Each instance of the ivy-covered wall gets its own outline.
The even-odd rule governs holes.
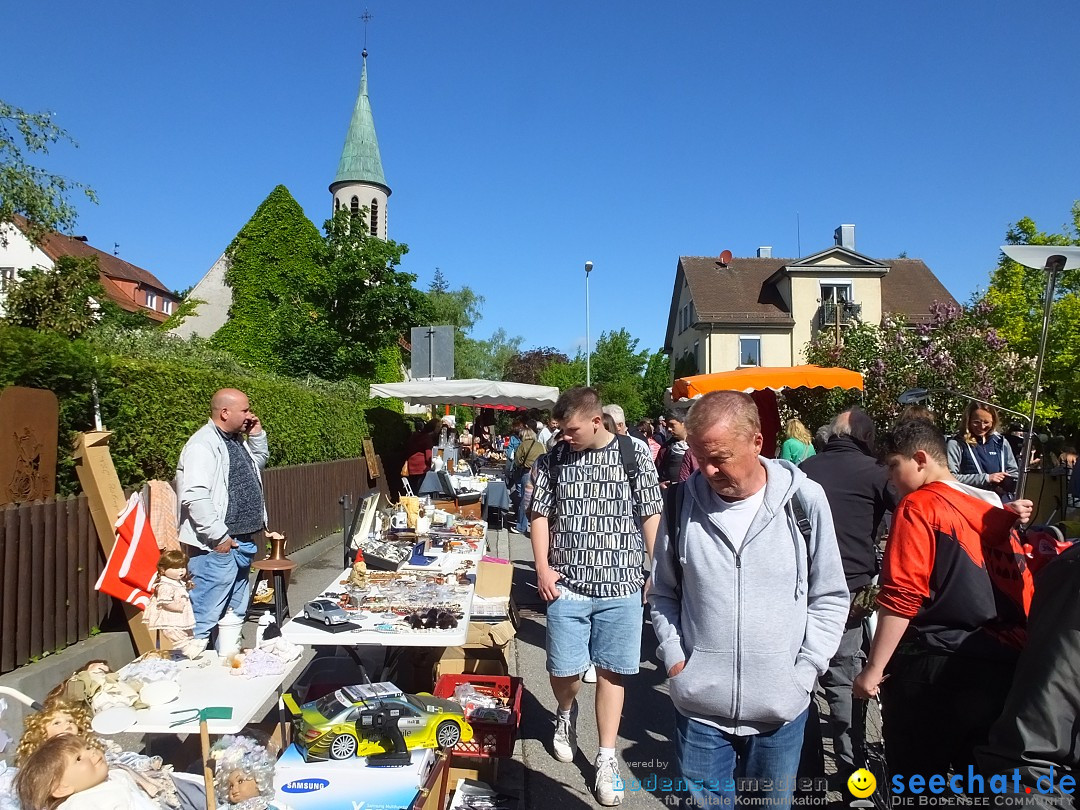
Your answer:
[[[200,346],[157,335],[100,335],[87,340],[68,340],[56,334],[12,327],[0,327],[0,386],[19,385],[52,389],[60,401],[58,491],[67,493],[79,491],[70,450],[76,432],[93,429],[93,381],[97,383],[102,421],[114,434],[109,444],[122,485],[135,488],[151,478],[172,479],[179,453],[189,436],[209,418],[209,402],[214,392],[224,386],[244,389],[268,432],[272,466],[328,461],[362,455],[362,440],[369,435],[392,473],[401,467],[390,464],[400,453],[408,433],[398,402],[389,400],[370,401],[363,387],[353,384],[331,384],[318,380],[300,381],[248,369]]]
[[[304,293],[319,283],[321,273],[316,260],[322,241],[320,233],[285,186],[279,184],[261,204],[227,249],[230,263],[225,279],[233,291],[229,320],[213,336],[211,344],[227,351],[240,360],[262,369],[282,372],[283,347],[288,345],[290,336],[296,335],[306,314],[302,302],[309,297]]]

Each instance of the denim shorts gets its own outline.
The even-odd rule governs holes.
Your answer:
[[[591,664],[617,674],[629,675],[638,673],[640,661],[640,648],[643,618],[641,592],[622,597],[596,598],[579,595],[559,585],[559,598],[547,604],[547,668],[549,673],[557,677],[571,677],[585,672]]]

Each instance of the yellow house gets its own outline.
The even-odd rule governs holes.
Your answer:
[[[903,314],[911,324],[927,321],[934,301],[957,303],[922,259],[873,259],[854,251],[854,225],[841,225],[836,231],[834,246],[800,259],[772,258],[770,247],[759,248],[757,258],[732,258],[727,250],[719,257],[679,257],[664,347],[679,375],[728,371],[747,366],[789,366],[804,363],[804,346],[822,330],[838,332],[859,321],[879,323],[885,313]]]

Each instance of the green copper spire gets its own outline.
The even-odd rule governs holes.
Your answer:
[[[363,54],[363,66],[359,92],[345,141],[334,184],[356,182],[375,184],[387,189],[367,87],[366,49]]]

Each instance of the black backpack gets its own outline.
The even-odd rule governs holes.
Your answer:
[[[681,529],[681,516],[685,495],[684,484],[672,484],[664,491],[664,515],[672,552],[672,558],[676,582],[675,591],[677,598],[681,597],[683,576],[680,557]],[[788,503],[788,505],[804,539],[807,557],[807,578],[809,582],[811,561],[810,544],[812,533],[812,525],[809,520],[799,492],[797,489]]]

